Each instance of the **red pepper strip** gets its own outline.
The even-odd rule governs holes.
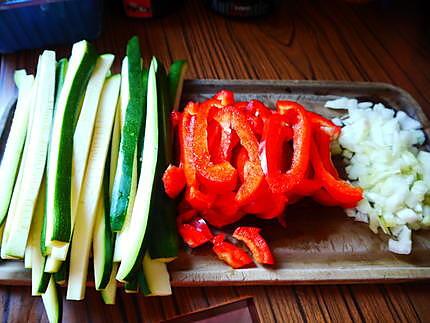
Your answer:
[[[235,198],[237,193],[233,192],[226,192],[217,196],[213,204],[213,208],[214,210],[219,212],[220,216],[223,215],[226,219],[228,222],[227,218],[232,218],[233,220],[237,220],[241,218],[242,216],[239,212],[239,207],[237,202]]]
[[[268,211],[270,211],[272,207],[271,203],[272,199],[272,194],[265,179],[262,184],[258,190],[256,195],[254,199],[253,199],[248,203],[244,205],[243,205],[242,209],[245,213],[250,214],[255,214],[262,213]]]
[[[341,204],[356,205],[362,198],[362,188],[352,186],[351,184],[343,180],[335,178],[324,166],[317,148],[315,143],[311,146],[312,152],[312,164],[315,171],[315,176],[321,180],[323,186],[331,196]]]
[[[284,213],[287,203],[290,203],[289,198],[283,194],[281,193],[272,193],[269,200],[265,202],[271,204],[271,208],[269,210],[265,211],[255,214],[256,217],[263,219],[272,219],[276,218],[280,216]]]
[[[265,151],[262,157],[265,161],[265,172],[268,176],[269,173],[278,175],[281,174],[281,165],[283,164],[283,160],[288,158],[283,153],[284,141],[291,139],[291,132],[289,127],[286,123],[286,121],[284,117],[278,114],[273,114],[267,121],[264,129],[264,133],[263,137],[264,147]]]
[[[247,204],[242,207],[243,212],[249,214],[253,214],[258,217],[264,219],[272,219],[281,215],[284,211],[288,200],[285,194],[277,193],[272,193],[267,184],[264,180],[263,183],[259,189],[256,198],[251,201]]]
[[[224,261],[233,268],[241,268],[250,264],[253,263],[252,258],[242,249],[228,242],[224,241],[220,239],[212,239],[216,242],[213,247],[213,251],[215,252],[219,259]]]
[[[208,125],[208,116],[210,109],[219,107],[219,102],[214,99],[210,99],[201,104],[197,115],[193,133],[193,158],[201,184],[209,190],[218,191],[231,191],[235,188],[237,181],[237,173],[233,166],[227,161],[215,164],[210,161],[210,155],[208,145],[208,135],[207,131]]]
[[[221,101],[220,102],[222,106],[226,106],[234,104],[234,93],[230,91],[226,90],[222,90],[215,94],[213,98],[219,101]]]
[[[226,129],[216,121],[213,120],[208,123],[208,147],[210,155],[210,159],[212,163],[220,163],[226,160],[230,161],[232,157],[233,150],[239,142],[239,140],[235,132],[230,130],[230,128]]]
[[[246,111],[248,117],[248,121],[253,129],[255,135],[260,139],[263,133],[265,123],[272,113],[270,109],[261,102],[257,100],[251,100],[243,107]]]
[[[188,223],[183,223],[178,225],[178,229],[179,233],[184,241],[189,247],[194,248],[202,245],[210,241],[213,237],[213,235],[206,223],[202,218],[199,217],[194,219]]]
[[[171,165],[170,164],[164,173],[162,179],[164,186],[165,191],[168,196],[173,199],[177,197],[185,187],[186,183],[184,172],[183,168],[181,168]]]
[[[339,206],[345,209],[350,208],[356,207],[357,203],[358,202],[352,202],[344,203],[340,202],[337,200],[332,196],[323,188],[318,191],[312,195],[312,198],[317,202],[322,205],[327,206]]]
[[[324,188],[323,188],[319,190],[312,195],[312,198],[319,204],[326,206],[338,206],[339,204],[339,202],[332,197]]]
[[[238,189],[235,198],[239,206],[246,204],[255,197],[257,191],[264,179],[264,175],[261,166],[259,155],[259,148],[257,140],[246,120],[246,115],[240,110],[233,107],[225,107],[218,110],[217,114],[214,118],[221,124],[226,122],[230,122],[232,130],[235,130],[238,137],[243,148],[245,148],[249,157],[249,161],[246,161],[244,165],[244,180]]]
[[[330,139],[333,140],[337,138],[340,135],[341,127],[338,126],[334,124],[331,120],[327,119],[320,115],[316,113],[307,110],[307,114],[314,128],[317,127],[328,135],[329,135]]]
[[[218,234],[213,237],[212,242],[214,245],[222,243],[225,239],[225,235],[226,234],[220,233]]]
[[[233,237],[238,240],[243,241],[250,250],[252,254],[255,261],[262,264],[274,264],[274,259],[270,249],[267,243],[264,239],[260,234],[261,229],[256,227],[237,227],[233,234]]]
[[[268,167],[268,173],[267,180],[272,191],[276,193],[286,193],[294,189],[305,177],[309,162],[310,154],[310,146],[312,139],[312,131],[310,122],[306,114],[305,108],[295,102],[287,101],[277,101],[277,107],[280,114],[284,116],[286,121],[293,129],[293,154],[291,166],[285,173],[281,173],[281,168],[276,165],[275,157],[271,154],[279,149],[279,138],[270,134],[277,131],[270,126],[269,131],[269,135],[265,137],[266,143],[266,156]],[[271,163],[276,166],[270,167]]]
[[[206,194],[197,189],[195,186],[190,186],[186,188],[185,197],[186,201],[188,202],[191,207],[199,211],[203,211],[211,208],[213,203],[215,199],[215,195],[211,194]]]
[[[301,196],[311,196],[321,188],[322,184],[319,180],[304,178],[294,189],[294,194]]]
[[[183,167],[186,180],[188,186],[197,186],[196,169],[193,160],[193,137],[195,125],[196,117],[193,113],[198,108],[198,104],[191,102],[185,107],[182,117],[182,121],[179,126],[179,140],[181,156],[180,157],[181,163]]]
[[[239,208],[238,204],[235,199],[235,192],[229,192],[219,196],[218,195],[211,208],[202,212],[203,217],[212,225],[218,228],[234,223],[240,220],[244,215],[244,214]]]
[[[199,108],[198,104],[191,102],[185,107],[182,117],[182,121],[179,126],[179,140],[181,155],[180,157],[187,185],[185,199],[190,205],[192,207],[198,210],[204,210],[211,207],[214,197],[204,193],[199,190],[198,186],[196,170],[194,160],[193,148],[194,134],[194,130],[196,122],[196,112]]]
[[[210,121],[208,124],[208,130],[207,128],[208,138],[208,148],[210,155],[210,161],[213,163],[218,163],[224,160],[223,156],[222,155],[222,149],[220,148],[221,136],[221,126],[215,121]]]
[[[319,154],[320,157],[325,169],[334,177],[338,180],[340,178],[337,170],[332,161],[331,154],[331,147],[330,149],[331,142],[331,138],[329,134],[320,130],[321,131],[314,132],[314,139],[317,145]]]
[[[242,183],[244,180],[244,170],[245,164],[248,160],[249,162],[248,154],[246,149],[242,147],[240,147],[240,148],[236,155],[234,159],[234,164],[237,170],[239,177]]]

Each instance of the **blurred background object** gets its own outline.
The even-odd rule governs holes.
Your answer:
[[[233,17],[254,17],[261,16],[267,14],[273,10],[279,1],[275,0],[206,0],[207,6],[216,12],[223,15]]]
[[[160,17],[171,13],[178,9],[184,2],[181,0],[123,0],[124,9],[127,16],[138,18],[145,18]]]
[[[49,45],[73,43],[82,39],[92,40],[96,38],[100,35],[102,26],[103,0],[7,0],[5,1],[0,1],[0,53],[14,52],[23,49],[38,48],[45,47]]]

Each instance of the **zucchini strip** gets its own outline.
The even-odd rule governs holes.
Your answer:
[[[0,226],[5,221],[17,176],[21,157],[24,148],[29,120],[30,110],[32,105],[31,102],[32,95],[31,95],[34,78],[32,75],[27,75],[24,70],[15,71],[15,82],[18,88],[18,97],[17,104],[2,160],[0,166],[0,177],[2,180],[2,185],[0,185]]]
[[[92,46],[86,40],[73,44],[72,53],[69,62],[63,86],[56,105],[49,151],[47,169],[47,206],[46,235],[45,239],[47,245],[61,247],[70,241],[72,224],[71,213],[71,182],[72,166],[73,144],[73,136],[79,114],[83,96],[93,69],[96,62],[97,56]]]
[[[105,165],[112,132],[120,85],[120,76],[116,75],[107,79],[103,88],[95,123],[95,127],[85,174],[79,201],[75,226],[71,247],[69,278],[67,293],[67,299],[78,300],[84,299],[88,267],[88,261],[92,239],[93,230],[95,219],[96,208],[102,208],[103,206],[100,199],[93,198],[100,195],[104,170],[100,165]]]
[[[148,81],[147,110],[145,128],[144,146],[142,156],[142,163],[136,196],[130,221],[130,225],[126,233],[126,241],[133,241],[133,246],[126,251],[122,256],[121,264],[118,270],[117,280],[124,281],[133,274],[141,263],[141,251],[148,222],[150,204],[154,180],[154,176],[157,162],[158,148],[158,131],[157,98],[157,86],[156,81],[157,61],[153,59],[149,70]]]
[[[164,296],[171,295],[172,293],[170,282],[170,279],[166,264],[152,259],[147,251],[144,257],[143,262],[143,267],[146,280],[150,291],[152,296]]]
[[[50,277],[49,283],[46,292],[42,295],[42,299],[48,319],[49,323],[62,323],[62,314],[63,310],[62,303],[62,297],[61,293],[56,285],[53,277]]]
[[[114,263],[109,281],[105,289],[101,290],[101,295],[103,300],[105,304],[109,304],[111,305],[115,304],[116,298],[117,283],[115,277],[116,276],[119,264],[118,263]]]
[[[103,188],[100,193],[100,197],[102,206],[97,210],[93,236],[93,255],[94,273],[95,287],[97,291],[105,288],[109,281],[112,269],[113,259],[113,235],[110,227],[109,206],[109,162],[108,160],[105,170],[103,181]]]
[[[163,67],[160,63],[157,72],[158,118],[158,126],[159,146],[157,164],[155,175],[154,191],[150,211],[149,250],[152,259],[156,259],[163,262],[169,262],[175,259],[178,253],[179,247],[176,224],[176,205],[175,201],[169,198],[165,192],[162,182],[162,177],[165,170],[173,161],[173,131],[170,122],[171,105],[167,91],[167,76]]]
[[[89,80],[84,99],[83,104],[76,127],[73,139],[72,173],[71,204],[71,229],[73,231],[81,188],[91,142],[97,110],[101,92],[105,81],[106,76],[110,69],[114,59],[114,55],[110,54],[105,54],[98,57],[92,74]],[[69,247],[68,243],[61,247],[56,247],[52,248],[52,255],[56,258],[63,261],[66,259]]]
[[[45,211],[46,189],[46,185],[45,181],[43,181],[39,192],[37,201],[32,221],[31,231],[30,233],[32,237],[32,244],[28,247],[31,247],[32,253],[32,295],[36,296],[41,294],[38,292],[40,283],[47,278],[49,279],[50,275],[43,272],[45,262],[45,258],[42,254],[40,248],[40,241],[41,233],[43,222],[43,216]]]
[[[124,117],[124,124],[121,131],[120,150],[112,195],[112,201],[110,211],[110,216],[112,231],[118,232],[122,229],[129,205],[134,157],[137,147],[137,143],[142,121],[143,113],[143,97],[142,99],[143,87],[140,45],[137,37],[132,37],[127,45],[127,60],[124,61],[127,67],[125,78],[128,82],[128,88],[123,88],[124,91],[128,91],[128,98],[127,107]],[[124,104],[127,99],[127,94],[120,96]]]
[[[33,213],[45,168],[53,112],[55,88],[55,72],[56,64],[54,51],[44,51],[40,58],[37,68],[37,74],[38,82],[34,106],[34,121],[29,129],[28,151],[21,164],[23,169],[22,178],[22,183],[17,201],[16,212],[10,227],[9,236],[6,243],[3,247],[7,256],[19,258],[23,258],[27,242],[32,219]]]

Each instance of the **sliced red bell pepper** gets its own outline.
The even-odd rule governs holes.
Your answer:
[[[215,94],[213,98],[219,101],[221,101],[220,102],[222,106],[226,106],[234,104],[234,93],[230,91],[226,90],[222,90]]]
[[[289,202],[289,198],[284,194],[280,193],[271,193],[270,198],[270,199],[266,201],[266,203],[270,203],[270,207],[269,209],[262,212],[256,213],[255,216],[262,219],[273,219],[283,215],[286,207]]]
[[[213,240],[214,243],[213,250],[220,260],[222,260],[233,268],[241,268],[249,265],[253,263],[252,258],[244,250],[237,246],[229,242],[224,241],[224,236],[222,235],[220,236],[216,236]]]
[[[271,251],[266,241],[260,234],[261,229],[256,227],[250,227],[240,226],[234,231],[233,236],[236,239],[244,242],[251,252],[255,261],[262,264],[274,264],[274,259]]]
[[[202,245],[210,241],[213,237],[213,235],[205,221],[201,217],[197,217],[187,223],[183,223],[178,225],[178,229],[179,233],[184,241],[189,247],[194,248]]]
[[[311,161],[315,172],[315,177],[321,179],[322,185],[333,198],[341,204],[348,205],[356,205],[363,197],[361,188],[352,186],[351,184],[341,179],[336,178],[325,168],[320,156],[320,155],[315,143],[311,146],[312,152],[312,157]]]
[[[217,207],[213,207],[202,212],[202,215],[205,220],[215,227],[220,228],[229,225],[238,221],[246,214],[234,206],[225,205],[227,203],[223,203],[225,208],[223,211],[223,206],[218,205]],[[236,212],[232,212],[235,208]],[[226,213],[230,211],[230,213]]]
[[[284,122],[292,128],[293,132],[293,155],[290,168],[284,173],[281,172],[279,153],[281,143],[279,142],[280,130],[275,129],[279,124],[278,122],[270,123],[265,137],[267,168],[268,169],[267,178],[268,183],[272,191],[276,193],[286,193],[294,189],[305,177],[309,162],[310,154],[310,146],[312,139],[312,130],[310,122],[306,114],[306,110],[301,105],[291,101],[277,101],[277,107],[280,113],[284,118]],[[282,140],[286,137],[284,135]]]
[[[318,128],[325,133],[330,136],[330,140],[334,140],[335,139],[339,136],[342,128],[336,125],[330,120],[316,113],[307,110],[307,114],[314,128]]]
[[[242,207],[243,212],[247,214],[252,214],[259,218],[266,219],[272,219],[282,215],[285,209],[288,200],[285,194],[279,193],[272,193],[269,188],[266,181],[264,179],[263,183],[259,189],[256,197],[248,203]]]
[[[249,159],[248,154],[246,149],[242,147],[241,146],[235,155],[233,161],[234,166],[235,166],[239,176],[241,182],[245,181],[244,180],[244,173],[245,163],[250,160]]]
[[[169,165],[163,175],[162,179],[164,186],[165,191],[168,196],[173,199],[177,197],[182,191],[185,188],[186,182],[183,168],[171,165]]]
[[[231,130],[235,130],[240,142],[241,146],[246,149],[249,160],[245,162],[243,169],[244,170],[243,181],[239,187],[236,194],[236,200],[239,206],[245,204],[253,198],[262,182],[264,177],[259,158],[259,146],[256,138],[247,122],[244,112],[236,108],[229,106],[218,110],[218,112],[214,117],[220,124],[231,123]]]
[[[337,206],[339,205],[339,201],[336,200],[323,188],[314,193],[312,196],[313,199],[320,204],[326,206]]]
[[[210,159],[210,155],[208,145],[208,135],[207,131],[208,125],[208,117],[210,110],[220,108],[219,100],[214,99],[210,99],[200,104],[198,113],[197,113],[195,125],[193,131],[193,141],[192,145],[193,149],[193,160],[196,166],[199,180],[203,186],[210,190],[217,191],[231,191],[235,188],[237,181],[237,173],[233,166],[226,160],[216,164],[212,163]]]
[[[208,123],[208,127],[207,131],[208,137],[208,148],[210,155],[210,161],[213,163],[218,163],[224,160],[224,159],[222,155],[222,149],[220,148],[221,136],[221,127],[218,122],[217,122],[213,120],[209,122]]]
[[[265,122],[272,114],[271,110],[260,101],[256,100],[252,100],[243,105],[243,109],[245,110],[247,114],[248,120],[254,132],[258,139],[260,139],[263,133],[264,127]]]
[[[208,146],[210,157],[211,162],[215,164],[220,163],[226,160],[230,161],[232,157],[233,150],[239,142],[239,140],[235,132],[228,128],[223,128],[217,121],[213,120],[208,123]]]
[[[185,198],[189,205],[195,209],[199,211],[203,211],[209,209],[212,205],[215,199],[215,195],[213,194],[207,194],[202,192],[194,186],[190,186],[186,188],[185,194]]]
[[[179,134],[180,154],[181,152],[180,160],[184,170],[184,174],[186,179],[187,185],[192,186],[197,186],[197,182],[196,171],[194,163],[193,152],[193,139],[195,123],[196,120],[195,111],[198,110],[198,105],[190,101],[185,108],[182,116],[182,120],[178,128]]]
[[[212,244],[217,245],[215,244],[219,244],[223,242],[224,242],[225,238],[225,234],[221,233],[219,233],[214,236],[212,240]]]
[[[331,175],[337,179],[340,177],[337,170],[333,163],[331,156],[331,147],[330,147],[332,139],[331,140],[331,135],[321,130],[317,131],[314,131],[314,140],[317,146],[320,158],[324,167]]]
[[[304,178],[294,189],[294,194],[298,195],[299,196],[311,196],[321,188],[322,184],[319,180],[315,179]]]

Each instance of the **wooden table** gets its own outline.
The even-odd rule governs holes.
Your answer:
[[[175,15],[149,21],[125,19],[120,8],[107,7],[103,35],[95,42],[99,52],[111,52],[118,55],[114,66],[118,70],[127,39],[137,33],[140,37],[144,58],[147,63],[153,54],[166,62],[184,57],[191,63],[187,78],[267,79],[300,79],[374,81],[393,83],[409,91],[430,116],[430,40],[428,24],[424,25],[425,16],[420,14],[419,2],[407,1],[385,8],[377,5],[355,6],[332,0],[306,1],[282,1],[282,6],[272,16],[254,20],[237,20],[227,19],[210,12],[198,0],[190,1]],[[119,293],[116,307],[103,305],[99,295],[90,287],[84,302],[68,301],[64,303],[64,322],[153,322],[247,295],[253,296],[263,322],[315,321],[420,322],[430,321],[430,283],[356,285],[227,287],[175,288],[172,297],[150,298]],[[0,287],[0,317],[2,322],[47,321],[40,298],[31,298],[29,287]],[[39,51],[35,50],[0,57],[0,90],[8,88],[11,72],[18,67],[32,70]],[[61,56],[69,55],[70,46],[56,48]]]

